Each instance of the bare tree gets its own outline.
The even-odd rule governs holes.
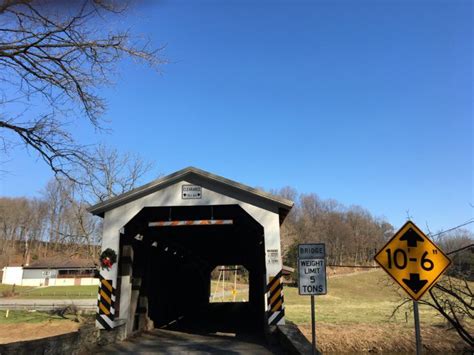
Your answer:
[[[95,148],[94,153],[96,164],[88,168],[82,176],[76,179],[85,182],[82,185],[82,192],[83,200],[92,203],[96,203],[129,191],[135,187],[144,174],[150,171],[153,164],[144,160],[137,154],[127,153],[121,154],[116,149],[99,146]]]
[[[142,176],[150,170],[152,165],[136,155],[128,153],[121,154],[115,149],[98,146],[94,151],[96,163],[90,166],[80,176],[76,176],[72,179],[53,179],[48,185],[46,192],[50,214],[50,240],[63,245],[68,244],[72,246],[67,250],[70,256],[83,253],[83,246],[88,246],[87,255],[93,259],[97,257],[97,246],[100,240],[101,219],[93,216],[87,211],[87,207],[92,203],[105,200],[133,189],[137,184]]]
[[[95,261],[98,255],[100,241],[101,219],[93,216],[86,210],[89,204],[106,199],[133,189],[145,173],[149,171],[151,165],[136,155],[128,154],[120,154],[117,150],[98,146],[94,152],[97,164],[89,166],[83,174],[70,179],[57,177],[49,182],[43,191],[41,199],[21,198],[0,198],[0,266],[14,262],[27,262],[32,255],[34,258],[51,256],[60,253],[64,256],[73,257],[88,257]]]
[[[473,329],[468,324],[473,322],[474,316],[474,293],[466,278],[456,278],[448,276],[441,281],[437,283],[434,287],[429,290],[430,299],[420,301],[420,303],[428,305],[438,311],[456,331],[463,340],[472,348],[474,348],[474,337],[472,334]]]
[[[107,106],[98,92],[99,87],[109,83],[115,65],[124,56],[136,58],[157,68],[163,62],[158,55],[159,50],[150,49],[148,43],[135,42],[128,31],[106,30],[104,24],[108,17],[120,16],[126,9],[122,1],[89,0],[75,1],[22,0],[0,0],[0,95],[0,148],[7,154],[19,144],[37,153],[57,175],[73,178],[73,172],[79,168],[89,169],[94,157],[85,146],[77,143],[68,125],[72,119],[85,119],[96,129],[102,129],[101,116]],[[40,106],[43,112],[37,112]]]
[[[15,198],[8,198],[4,197],[0,199],[0,263],[7,264],[11,261],[20,262],[25,262],[28,260],[30,251],[35,251],[45,236],[46,226],[47,207],[45,202],[39,199]],[[18,258],[19,254],[23,254],[23,259]]]
[[[295,205],[281,227],[282,241],[282,250],[285,263],[296,265],[297,247],[298,243],[322,242],[326,243],[326,251],[329,265],[364,265],[371,263],[376,249],[382,246],[388,235],[393,232],[393,227],[383,219],[374,218],[369,212],[362,208],[353,206],[348,208],[334,200],[322,200],[314,193],[298,195],[295,190],[287,187],[279,191],[272,192],[295,201]]]
[[[100,231],[101,227],[102,219],[93,216],[87,211],[87,207],[92,203],[96,203],[129,191],[136,187],[141,178],[152,168],[152,164],[142,159],[139,155],[129,153],[121,154],[115,149],[98,146],[94,151],[96,163],[88,167],[81,176],[77,177],[74,181],[80,181],[83,183],[77,183],[69,180],[63,181],[68,192],[67,199],[70,205],[68,220],[69,224],[68,233],[63,235],[74,242],[74,244],[84,244],[89,246],[88,255],[93,259],[97,257],[97,250],[94,246],[98,245],[101,239]]]

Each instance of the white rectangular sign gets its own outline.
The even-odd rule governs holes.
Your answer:
[[[302,259],[315,258],[324,258],[325,256],[325,244],[321,243],[317,243],[319,244],[299,244],[298,247],[298,258]]]
[[[201,186],[193,185],[183,185],[182,188],[182,199],[201,199],[202,197],[202,188]]]
[[[323,295],[327,293],[326,271],[325,252],[325,245],[321,243],[317,244],[302,244],[298,245],[298,255],[299,295]]]
[[[278,249],[267,249],[267,260],[269,264],[278,264],[280,260],[279,256],[280,254]]]

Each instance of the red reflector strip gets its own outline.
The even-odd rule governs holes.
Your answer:
[[[208,225],[231,225],[233,224],[233,220],[187,220],[185,221],[169,221],[149,222],[148,225],[150,227],[160,227],[175,226]]]

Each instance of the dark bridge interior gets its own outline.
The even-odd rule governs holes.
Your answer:
[[[258,223],[238,205],[208,206],[149,207],[144,209],[125,226],[125,234],[121,240],[121,245],[132,245],[134,251],[133,268],[133,276],[142,279],[140,294],[148,297],[148,315],[154,322],[155,327],[208,333],[219,332],[245,333],[250,332],[263,332],[265,319],[264,303],[265,271],[264,237],[263,227]],[[210,303],[210,273],[218,265],[243,265],[249,272],[249,302],[233,303]],[[234,220],[232,225],[208,225],[148,227],[148,223],[160,221],[211,220]],[[142,241],[135,238],[136,234],[143,235]]]

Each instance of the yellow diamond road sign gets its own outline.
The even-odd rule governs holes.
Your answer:
[[[432,286],[451,263],[450,259],[411,221],[408,221],[375,256],[376,262],[415,300],[420,299],[427,290]]]

